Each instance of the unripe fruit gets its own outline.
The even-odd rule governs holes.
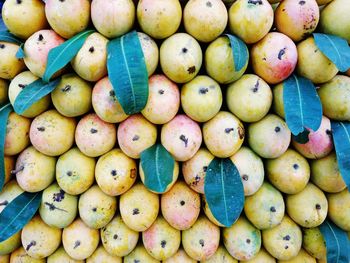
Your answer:
[[[146,34],[141,32],[138,32],[138,37],[140,42],[144,57],[148,74],[149,78],[154,73],[158,65],[159,61],[159,50],[156,42],[150,37]]]
[[[316,228],[306,228],[302,230],[303,232],[303,241],[302,245],[305,250],[312,256],[318,259],[325,259],[326,257],[326,247],[324,239],[322,234],[318,227],[314,227]]]
[[[60,247],[52,254],[48,257],[47,258],[47,263],[63,263],[61,262],[70,263],[84,263],[84,261],[80,260],[75,260],[68,255],[65,251],[63,247]]]
[[[198,73],[201,67],[202,63],[202,51],[200,46],[196,40],[191,36],[185,33],[177,33],[166,39],[162,44],[160,48],[160,61],[161,67],[165,75],[169,78],[175,82],[180,83],[185,83],[193,79]],[[152,5],[156,5],[155,0],[153,0]]]
[[[100,245],[89,258],[86,259],[86,263],[111,263],[109,262],[118,263],[122,263],[122,258],[115,256],[113,256],[106,251],[102,245]]]
[[[162,261],[159,261],[152,257],[146,250],[143,245],[140,244],[128,255],[124,257],[123,262],[126,263],[131,263],[140,262],[155,263],[159,263]]]
[[[22,246],[16,250],[12,253],[11,252],[10,262],[13,263],[45,263],[46,261],[46,259],[44,258],[40,259],[36,259],[32,257],[30,257],[26,252],[25,250]]]
[[[218,263],[216,262],[225,263],[238,263],[238,261],[229,254],[225,247],[221,245],[216,251],[215,254],[208,259],[200,262],[207,263]]]
[[[19,45],[12,43],[4,42],[0,41],[0,78],[7,79],[12,79],[22,71],[26,68],[25,67],[23,60],[21,59],[16,58],[16,54],[19,48]]]
[[[15,250],[19,247],[21,246],[21,231],[18,231],[18,232],[12,235],[12,236],[5,240],[1,242],[0,243],[0,256],[12,253]],[[1,260],[1,256],[0,259],[0,263],[2,263]]]
[[[9,99],[8,95],[9,83],[5,80],[0,78],[0,106],[2,106],[6,104]]]
[[[262,246],[260,250],[253,259],[246,261],[243,262],[247,263],[276,263],[275,257],[274,259]]]
[[[6,184],[2,190],[0,194],[0,213],[4,210],[9,203],[17,197],[24,192],[20,187],[17,182],[16,180],[12,180]]]
[[[164,263],[197,263],[197,261],[189,257],[186,253],[181,247],[173,256],[167,259],[162,261]]]
[[[333,194],[329,194],[327,195],[329,207],[328,214],[329,218],[339,227],[343,229],[345,231],[350,231],[350,193],[348,189],[344,189],[344,190],[338,193]]]

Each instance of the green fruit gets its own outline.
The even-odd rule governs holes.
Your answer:
[[[318,259],[325,259],[326,257],[326,246],[325,241],[321,232],[318,227],[314,227],[316,228],[306,228],[302,229],[303,233],[303,241],[302,245],[305,250],[312,256]]]
[[[18,184],[16,180],[11,180],[5,185],[0,193],[0,213],[4,210],[9,203],[17,197],[24,192],[23,190]]]
[[[15,250],[19,247],[21,246],[21,231],[19,231],[7,239],[1,242],[0,243],[0,256],[12,253]],[[0,259],[0,263],[2,263],[1,261]]]
[[[350,193],[348,189],[344,189],[344,190],[338,193],[333,194],[329,194],[327,195],[328,201],[329,206],[328,215],[333,222],[345,231],[350,231]]]

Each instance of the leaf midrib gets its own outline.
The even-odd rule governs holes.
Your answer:
[[[220,168],[221,180],[221,184],[223,195],[223,199],[224,203],[226,223],[229,221],[227,210],[226,197],[226,193],[224,185],[224,179],[223,164],[223,160],[221,160],[220,163]]]
[[[333,235],[335,240],[336,240],[337,250],[337,258],[336,262],[338,262],[340,255],[340,247],[339,242],[334,231],[333,230],[330,224],[326,221],[326,223],[331,231]]]
[[[301,95],[299,82],[296,76],[294,74],[293,77],[295,79],[298,93],[299,101],[299,106],[301,118],[302,125],[304,128],[304,117],[303,110],[302,101],[302,97]]]

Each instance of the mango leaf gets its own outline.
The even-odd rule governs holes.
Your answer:
[[[231,46],[234,61],[234,65],[235,71],[240,71],[245,66],[249,59],[249,54],[248,49],[246,45],[242,40],[235,36],[234,35],[226,34],[226,35],[229,39]]]
[[[152,191],[158,193],[164,193],[166,190],[169,184],[171,184],[173,177],[173,173],[175,162],[174,158],[171,155],[161,144],[156,144],[141,152],[141,163],[142,169],[144,173],[144,183],[147,188]]]
[[[50,50],[48,55],[47,62],[47,66],[45,70],[44,74],[42,78],[44,82],[49,82],[51,77],[58,71],[67,65],[75,56],[81,48],[85,41],[88,36],[95,32],[94,30],[87,30],[78,34],[66,41],[60,45]]]
[[[0,124],[1,122],[0,129],[0,192],[1,192],[4,185],[5,177],[5,172],[4,153],[5,142],[7,123],[8,117],[10,113],[13,109],[10,103],[7,104],[0,109]]]
[[[0,30],[0,41],[12,43],[20,45],[21,44],[23,43],[16,37],[10,33],[6,30],[2,30],[1,32]]]
[[[326,243],[327,255],[327,262],[342,263],[350,263],[350,254],[348,250],[350,246],[350,242],[348,238],[347,233],[338,227],[333,223],[330,220],[326,219],[319,227],[324,239]]]
[[[24,44],[22,43],[19,48],[16,54],[16,58],[21,59],[25,57],[24,49],[22,48],[24,48]]]
[[[350,191],[350,122],[333,122],[332,120],[331,125],[333,138],[339,169],[343,179],[347,186],[349,191]]]
[[[108,42],[107,47],[108,54],[107,63],[108,74],[117,98],[126,114],[134,114],[140,112],[146,105],[148,98],[148,75],[144,57],[140,42],[136,30]]]
[[[24,112],[31,106],[36,102],[47,95],[53,91],[58,84],[60,80],[60,78],[58,78],[46,84],[43,80],[39,79],[26,86],[18,95],[14,103],[14,109],[17,114],[21,114]]]
[[[222,224],[227,227],[230,227],[238,218],[243,210],[244,202],[244,190],[239,171],[230,159],[223,159],[215,158],[209,165],[206,173],[204,187],[205,196],[210,209],[214,217]]]
[[[348,44],[347,40],[337,36],[328,34],[315,33],[313,34],[316,45],[325,56],[334,63],[341,72],[347,71],[350,67],[350,48]]]
[[[285,116],[287,124],[292,133],[297,140],[299,134],[304,132],[306,128],[311,129],[315,131],[320,127],[322,119],[322,105],[320,99],[314,86],[312,82],[305,78],[293,75],[283,82],[283,100],[285,112]]]
[[[8,204],[5,208],[0,214],[0,242],[6,240],[13,235],[23,228],[32,218],[35,214],[41,202],[42,192],[32,193],[24,192],[18,196]]]

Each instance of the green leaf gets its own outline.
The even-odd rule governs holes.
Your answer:
[[[94,30],[87,30],[78,34],[66,41],[60,45],[50,50],[48,55],[47,62],[47,66],[44,74],[42,78],[45,82],[49,82],[51,77],[58,71],[67,65],[76,55],[83,45],[85,41],[88,36],[95,32]]]
[[[328,34],[315,33],[313,34],[315,43],[322,53],[330,60],[334,63],[341,72],[347,71],[350,67],[350,48],[348,44],[347,40],[337,36]]]
[[[323,224],[319,226],[321,232],[326,243],[327,255],[327,262],[342,263],[350,263],[350,258],[348,249],[350,246],[350,242],[348,238],[347,233],[338,227],[333,223],[330,220],[326,219]]]
[[[6,30],[2,30],[4,31],[0,31],[0,41],[1,41],[17,44],[19,45],[23,43],[17,38],[10,33]]]
[[[43,80],[39,79],[26,86],[18,95],[14,103],[14,109],[17,114],[21,114],[24,112],[31,106],[36,102],[47,95],[53,91],[58,84],[60,80],[60,78],[58,78],[46,84]]]
[[[0,214],[0,242],[6,240],[13,235],[23,228],[32,218],[35,214],[41,202],[42,192],[32,193],[24,192],[18,196],[8,204],[5,208]]]
[[[141,164],[144,174],[144,183],[147,188],[152,191],[158,193],[163,193],[167,190],[168,185],[172,183],[175,161],[169,152],[165,149],[163,145],[159,144],[155,144],[141,153]]]
[[[13,109],[10,103],[7,104],[0,109],[0,124],[1,122],[0,129],[0,192],[1,192],[4,185],[5,177],[5,173],[4,152],[5,142],[7,123],[8,117],[10,113]]]
[[[294,136],[298,136],[301,132],[302,134],[306,128],[316,131],[320,127],[322,119],[322,105],[320,99],[314,86],[312,82],[305,78],[292,75],[287,80],[283,82],[283,100],[285,112],[285,118],[288,126]]]
[[[23,48],[24,48],[24,44],[22,43],[19,48],[16,54],[16,58],[21,59],[25,57],[25,54]]]
[[[248,49],[246,45],[242,40],[235,36],[234,35],[226,34],[226,35],[229,39],[231,46],[234,62],[234,67],[236,72],[242,70],[248,61],[249,59],[249,53]]]
[[[108,56],[107,63],[108,74],[117,98],[121,105],[125,113],[131,115],[140,112],[146,105],[148,98],[148,75],[144,57],[140,42],[136,30],[108,42],[107,47]]]
[[[331,125],[333,138],[339,169],[343,179],[347,186],[349,191],[350,191],[350,122],[333,122],[332,120]]]
[[[223,159],[215,158],[209,165],[206,173],[204,187],[205,196],[210,209],[214,217],[222,224],[227,227],[230,227],[238,218],[243,210],[244,202],[244,190],[239,171],[230,159]]]

